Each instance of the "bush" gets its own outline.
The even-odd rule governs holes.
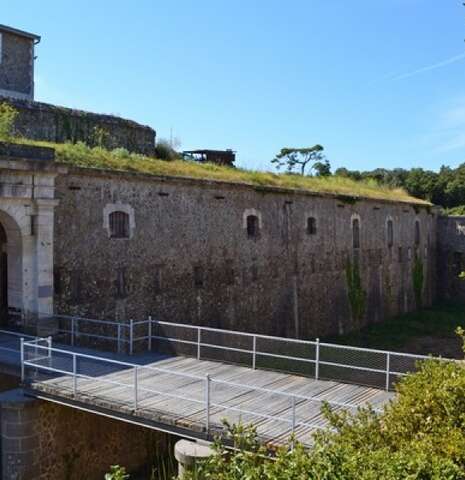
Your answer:
[[[171,161],[179,158],[179,156],[177,152],[171,147],[169,143],[163,140],[161,140],[156,144],[154,155],[157,159]]]
[[[17,110],[15,109],[7,103],[3,102],[4,103],[0,103],[0,140],[8,140],[11,138],[14,124],[16,118],[18,114]]]
[[[271,460],[265,447],[260,446],[254,427],[232,426],[226,424],[228,439],[238,451],[227,451],[219,441],[215,445],[215,454],[198,468],[196,472],[187,474],[184,480],[234,480],[244,478],[255,480],[398,480],[402,479],[419,480],[465,480],[465,369],[462,363],[427,360],[421,364],[419,371],[406,377],[398,386],[398,397],[379,415],[369,408],[360,409],[356,414],[332,412],[328,406],[324,406],[324,412],[334,430],[316,434],[314,448],[308,451],[297,443],[293,451],[288,447],[277,449],[275,460]]]
[[[111,466],[110,471],[109,473],[105,474],[105,480],[128,480],[129,476],[126,472],[125,468],[117,465],[113,465],[115,466]]]

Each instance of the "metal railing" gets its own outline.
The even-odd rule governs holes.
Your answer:
[[[75,347],[80,339],[85,338],[93,340],[101,340],[115,344],[117,353],[122,353],[126,347],[130,356],[134,353],[137,342],[146,341],[150,344],[149,336],[151,335],[151,319],[140,321],[135,321],[131,319],[128,323],[123,323],[114,321],[100,320],[77,316],[59,314],[49,316],[58,321],[58,333],[68,335],[70,345]],[[147,325],[147,335],[138,335],[139,325]]]
[[[368,385],[390,390],[398,379],[410,372],[415,371],[417,362],[432,357],[383,350],[349,346],[322,342],[318,339],[314,341],[265,335],[229,330],[154,320],[150,316],[145,320],[131,320],[127,323],[93,319],[69,315],[52,315],[58,322],[58,332],[69,336],[69,345],[76,346],[82,338],[110,343],[116,346],[116,352],[133,354],[139,351],[150,351],[154,349],[161,352],[181,354],[202,359],[208,359],[245,365],[255,369],[267,369],[297,374],[312,377],[316,380],[331,380],[362,385]]]
[[[0,351],[6,352],[15,354],[20,354],[21,345],[24,340],[31,340],[36,338],[36,337],[19,332],[1,329],[0,330],[0,334],[1,338],[0,343]]]
[[[123,396],[119,394],[119,401],[131,406],[133,413],[150,411],[150,407],[145,406],[141,407],[141,403],[149,396],[158,396],[165,399],[174,399],[197,405],[201,412],[203,431],[209,434],[212,428],[221,429],[221,421],[212,422],[212,409],[215,413],[222,412],[222,418],[252,417],[284,424],[284,431],[294,435],[299,427],[305,427],[315,430],[329,429],[329,427],[319,414],[323,403],[327,403],[332,409],[355,411],[360,406],[350,403],[338,402],[312,396],[217,379],[209,375],[203,376],[178,372],[171,369],[116,360],[53,347],[49,338],[21,342],[21,367],[23,382],[28,382],[36,386],[42,384],[47,386],[58,395],[69,396],[75,399],[88,399],[92,396],[86,388],[90,384],[80,385],[86,381],[92,383],[92,392],[97,392],[94,383],[121,388],[128,393]],[[235,401],[236,396],[244,392],[251,399],[255,398],[262,407],[258,409],[248,408]],[[267,410],[268,400],[277,398],[284,403],[279,409],[279,415]],[[166,404],[163,416],[176,415],[176,411],[169,411],[176,405],[172,402]],[[229,402],[216,398],[232,389],[234,395],[228,394],[230,398]],[[106,402],[116,402],[113,389],[107,395]],[[40,380],[38,372],[45,372],[45,380]],[[69,383],[63,382],[63,377],[70,379]],[[305,412],[299,418],[298,409]],[[59,383],[54,383],[53,379],[59,377]],[[29,369],[32,373],[30,377],[26,374]],[[99,394],[105,396],[104,390]],[[181,380],[173,382],[173,378]]]
[[[152,340],[191,347],[191,349],[181,349],[183,354],[190,354],[198,359],[207,358],[228,362],[234,361],[234,356],[241,363],[254,368],[267,368],[275,370],[285,370],[314,377],[316,379],[334,380],[363,385],[367,384],[390,390],[397,379],[415,370],[417,362],[431,358],[427,356],[320,342],[319,338],[313,341],[264,335],[152,320]],[[227,352],[227,355],[214,355],[213,351]],[[183,336],[182,331],[189,333]],[[264,359],[273,361],[267,363]],[[446,361],[450,359],[440,359]]]

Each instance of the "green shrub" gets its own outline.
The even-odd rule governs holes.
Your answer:
[[[17,110],[15,109],[7,103],[3,102],[4,103],[0,103],[0,140],[8,140],[12,137],[12,132],[15,120],[18,114]]]
[[[117,158],[122,159],[126,159],[130,158],[131,154],[130,153],[126,148],[119,147],[112,150],[112,154]]]
[[[227,451],[219,441],[215,445],[215,454],[198,468],[196,472],[187,474],[184,480],[237,480],[242,479],[259,480],[428,480],[465,480],[465,369],[463,364],[436,360],[427,360],[420,365],[419,371],[404,378],[399,384],[397,399],[385,407],[381,415],[368,408],[361,409],[355,414],[332,412],[328,406],[324,406],[324,413],[334,430],[316,434],[314,448],[307,450],[297,443],[293,450],[288,447],[278,448],[274,461],[269,458],[266,448],[260,445],[254,427],[227,426],[229,440],[238,451]]]
[[[105,480],[125,480],[129,479],[129,475],[126,472],[125,468],[117,465],[113,465],[115,466],[111,466],[110,471],[109,473],[105,474]]]
[[[179,156],[177,152],[170,146],[168,142],[164,141],[159,141],[156,146],[154,154],[155,158],[162,160],[171,161],[176,159],[180,157]]]

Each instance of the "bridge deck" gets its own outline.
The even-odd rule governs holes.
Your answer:
[[[126,364],[109,363],[103,359],[79,355],[84,349],[73,349],[78,355],[73,366],[73,356],[69,347],[53,350],[47,355],[37,355],[37,350],[26,355],[27,365],[27,378],[30,390],[33,394],[67,403],[124,415],[150,425],[157,424],[169,431],[189,431],[195,437],[210,438],[222,429],[222,421],[252,423],[256,426],[259,436],[263,441],[278,444],[286,443],[293,431],[299,441],[307,445],[312,444],[312,434],[317,430],[328,426],[321,413],[322,400],[330,402],[335,409],[352,409],[369,404],[376,408],[380,408],[393,397],[394,393],[375,388],[314,379],[306,377],[250,368],[223,363],[179,356],[175,357],[158,357],[154,354],[135,357],[111,356],[127,362],[137,362],[137,366]],[[72,376],[74,367],[79,375]]]

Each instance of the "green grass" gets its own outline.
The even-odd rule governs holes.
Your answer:
[[[461,342],[455,331],[458,326],[465,326],[465,305],[443,304],[422,311],[405,314],[378,324],[373,324],[366,327],[357,332],[353,332],[342,336],[333,336],[325,338],[324,341],[341,344],[422,354],[426,355],[430,354],[448,356],[461,357]]]
[[[39,146],[51,147],[55,149],[57,161],[70,165],[80,167],[132,172],[163,176],[183,177],[232,182],[265,187],[270,186],[346,196],[405,202],[428,206],[430,203],[410,196],[405,190],[398,188],[394,189],[379,185],[374,181],[355,181],[347,178],[334,176],[326,177],[314,177],[248,170],[182,160],[164,161],[137,154],[130,154],[124,149],[118,149],[111,151],[98,147],[90,148],[83,143],[73,144],[59,144],[33,141],[25,139],[14,139],[15,142]]]

